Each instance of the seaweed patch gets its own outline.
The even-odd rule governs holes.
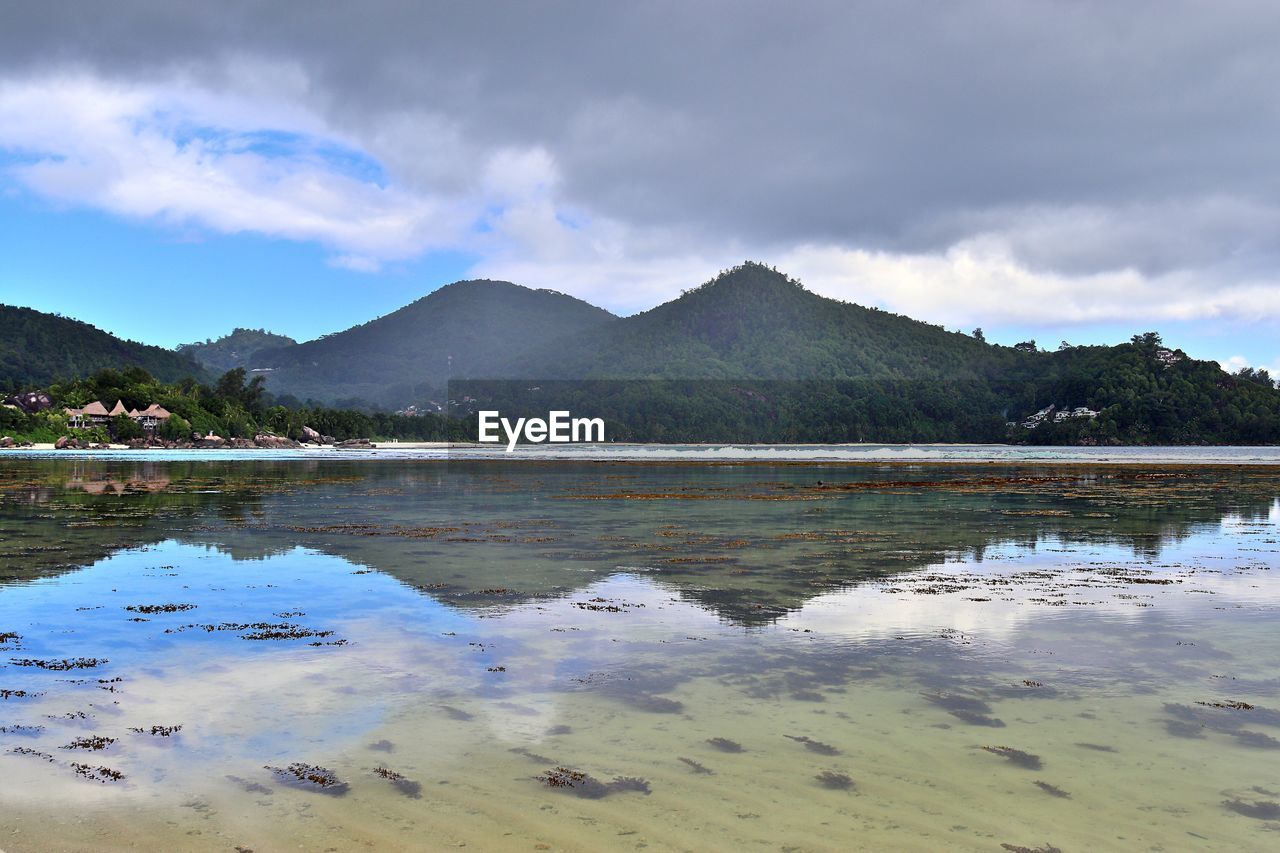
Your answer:
[[[70,765],[75,774],[84,778],[102,783],[122,781],[125,777],[123,773],[104,766],[95,767],[85,764],[74,762]]]
[[[1020,750],[1006,746],[982,746],[981,749],[1005,759],[1011,764],[1020,768],[1036,770],[1041,769],[1043,764],[1039,756]]]
[[[822,787],[832,790],[850,791],[856,787],[854,782],[848,774],[833,770],[826,770],[817,774],[814,778]]]
[[[728,753],[741,753],[745,751],[744,747],[736,741],[721,737],[715,737],[706,740],[707,744],[720,751]]]
[[[68,659],[10,659],[11,664],[22,667],[33,667],[51,671],[67,671],[75,669],[84,669],[93,668],[108,663],[108,659],[88,658],[82,658]]]
[[[801,744],[808,750],[821,755],[828,756],[833,756],[841,754],[839,749],[830,745],[805,736],[783,735],[786,737]]]
[[[96,751],[105,750],[112,744],[116,742],[116,738],[94,735],[89,736],[77,737],[61,748],[71,750],[79,749]]]
[[[140,734],[146,734],[157,737],[170,737],[183,729],[183,725],[177,725],[169,726],[153,725],[148,728],[140,727],[130,727],[129,731]]]
[[[332,771],[320,766],[295,762],[284,768],[265,765],[264,769],[271,771],[281,783],[306,790],[313,790],[340,797],[350,789],[348,783],[339,779]]]
[[[1070,794],[1064,790],[1054,785],[1040,780],[1035,780],[1034,785],[1047,794],[1056,798],[1070,798]]]
[[[384,767],[379,766],[373,771],[374,775],[386,780],[401,793],[413,799],[421,799],[421,783],[407,779],[404,775]]]
[[[566,791],[582,798],[591,799],[599,799],[617,792],[639,792],[647,795],[651,793],[649,783],[637,777],[616,777],[611,783],[604,783],[587,773],[574,769],[558,766],[539,775],[534,778],[550,788]]]
[[[13,754],[36,757],[51,763],[55,761],[55,757],[50,754],[31,748],[18,746],[10,749],[9,752]]]

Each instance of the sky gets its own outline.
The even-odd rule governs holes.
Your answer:
[[[1198,358],[1280,369],[1280,9],[1270,2],[1035,0],[775,2],[400,2],[82,2],[0,3],[0,301],[65,314],[130,338],[168,346],[258,326],[306,340],[382,315],[456,279],[487,277],[564,291],[624,315],[649,308],[747,258],[775,265],[816,292],[1009,342],[1113,343],[1152,329]]]

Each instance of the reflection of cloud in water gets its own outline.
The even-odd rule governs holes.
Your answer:
[[[991,607],[992,602],[968,602],[964,596],[981,594],[975,589],[966,593],[923,595],[906,592],[892,593],[885,590],[889,587],[865,585],[821,595],[807,601],[802,608],[778,621],[780,627],[812,630],[820,634],[861,640],[883,639],[906,635],[918,636],[951,629],[968,633],[981,631],[986,637],[1007,638],[1025,621],[1033,616],[1033,612],[1003,604]]]
[[[1250,516],[1238,514],[1225,514],[1221,521],[1221,529],[1223,533],[1229,534],[1255,530],[1260,527],[1280,527],[1280,499],[1277,499],[1271,506],[1265,518],[1260,515]]]
[[[988,549],[982,561],[955,560],[893,575],[879,581],[820,595],[781,620],[779,625],[854,639],[873,639],[928,635],[952,629],[991,641],[1010,642],[1029,624],[1084,613],[1135,622],[1153,613],[1175,618],[1213,607],[1280,606],[1280,591],[1259,582],[1254,568],[1274,558],[1274,550],[1259,554],[1237,535],[1243,532],[1274,537],[1280,517],[1279,501],[1265,521],[1227,517],[1219,529],[1195,533],[1183,541],[1169,544],[1158,563],[1136,560],[1120,546],[1073,547],[1059,540],[1057,553],[1039,553],[1011,545]]]
[[[328,756],[360,748],[385,726],[414,728],[400,734],[430,740],[436,760],[449,761],[477,739],[528,747],[536,746],[561,719],[566,687],[577,676],[600,673],[641,672],[647,665],[635,652],[677,633],[714,630],[717,617],[694,605],[674,601],[671,592],[645,578],[618,575],[562,599],[468,612],[455,611],[384,576],[369,575],[358,582],[372,585],[384,604],[380,612],[335,620],[296,620],[334,630],[351,645],[313,649],[287,645],[186,642],[153,656],[143,653],[128,666],[125,725],[182,724],[182,750],[147,755],[148,768],[160,778],[195,782],[194,775],[250,774],[265,763],[330,760]],[[299,549],[293,556],[313,560],[309,582],[318,582],[328,562],[342,574],[330,574],[329,582],[352,579],[348,563]],[[449,718],[449,707],[467,714],[475,730],[459,741],[428,730]],[[593,613],[574,606],[596,597],[638,605],[623,613]]]
[[[1130,625],[1158,614],[1177,620],[1212,607],[1278,603],[1249,567],[1273,559],[1279,506],[1273,503],[1267,520],[1229,517],[1168,546],[1158,564],[1137,558],[1124,546],[1056,540],[1051,547],[1007,543],[987,548],[981,560],[950,560],[813,598],[772,627],[750,632],[721,620],[713,609],[685,596],[690,586],[636,573],[616,574],[558,598],[457,609],[381,573],[355,575],[350,561],[299,547],[282,554],[166,543],[98,562],[74,576],[75,583],[52,582],[10,589],[5,604],[26,616],[64,614],[75,633],[47,638],[60,654],[110,652],[112,675],[124,675],[118,712],[103,710],[92,733],[123,737],[113,750],[92,759],[127,773],[130,788],[91,785],[32,761],[15,768],[14,801],[113,802],[123,791],[166,800],[233,774],[256,780],[263,764],[349,760],[384,731],[396,742],[419,739],[434,762],[450,762],[482,742],[535,749],[570,710],[617,701],[620,714],[637,710],[627,702],[708,672],[722,672],[734,638],[748,637],[751,651],[795,650],[790,629],[812,629],[828,641],[934,636],[949,629],[1014,648],[1050,622],[1101,620]],[[255,620],[296,608],[308,613],[297,622],[349,640],[350,646],[310,648],[296,641],[265,643],[240,640],[234,633],[161,635],[165,625]],[[116,605],[191,600],[199,608],[174,620],[130,625]],[[31,708],[42,713],[64,712],[110,695],[61,689]],[[125,726],[178,725],[185,727],[175,741],[123,734]],[[1128,584],[1123,578],[1148,572],[1181,584]],[[1055,592],[1089,606],[1049,606]],[[105,603],[112,609],[74,616],[79,605]],[[619,610],[579,608],[596,598]],[[52,735],[39,747],[53,753],[62,741]],[[449,720],[448,706],[469,715],[469,721]],[[173,564],[175,575],[154,572],[160,564]],[[719,642],[684,642],[697,634]]]

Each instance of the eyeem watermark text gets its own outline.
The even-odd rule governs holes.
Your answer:
[[[549,411],[547,419],[535,418],[519,418],[513,423],[498,411],[478,411],[478,441],[482,443],[498,443],[503,440],[498,433],[499,426],[505,432],[507,445],[506,452],[513,452],[516,445],[521,438],[530,443],[550,442],[555,443],[604,442],[604,421],[600,418],[573,418],[569,411]]]

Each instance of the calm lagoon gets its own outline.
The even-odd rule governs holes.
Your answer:
[[[1274,847],[1280,816],[1280,473],[1250,448],[1249,465],[1169,465],[1175,458],[996,459],[981,465],[871,458],[712,464],[677,447],[664,455],[549,460],[392,455],[4,456],[0,477],[0,849],[441,849],[907,850],[1260,849]]]

